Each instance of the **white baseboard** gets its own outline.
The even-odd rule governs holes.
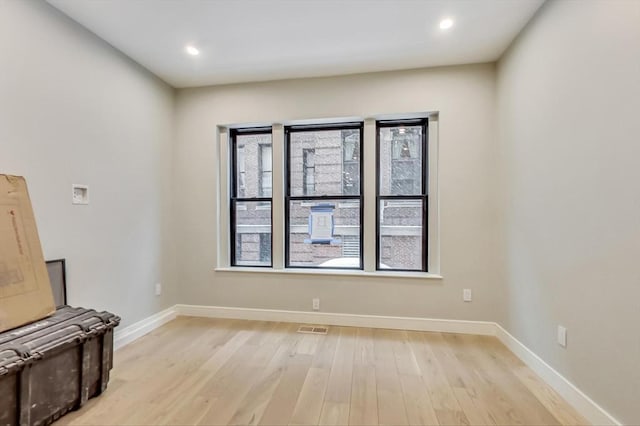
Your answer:
[[[310,324],[394,329],[496,336],[499,340],[568,402],[587,420],[595,425],[618,425],[622,424],[563,376],[498,324],[493,322],[419,318],[314,312],[294,311],[178,304],[115,333],[114,345],[117,350],[179,316],[219,318],[287,322]]]
[[[594,425],[621,425],[622,423],[617,420],[588,396],[562,375],[498,324],[495,324],[496,330],[496,337],[519,358],[538,375],[570,404],[587,420]]]
[[[495,335],[495,323],[490,322],[436,319],[349,314],[316,312],[294,311],[208,306],[186,305],[175,305],[178,315],[201,317],[238,319],[287,322],[341,326],[348,326],[393,329],[440,332],[485,335]]]
[[[114,340],[114,350],[119,349],[129,344],[159,327],[176,318],[177,315],[175,306],[164,310],[120,330],[116,329]]]

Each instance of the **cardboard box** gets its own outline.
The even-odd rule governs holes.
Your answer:
[[[42,319],[54,313],[55,307],[51,288],[25,179],[21,177],[4,175],[0,175],[0,332]]]

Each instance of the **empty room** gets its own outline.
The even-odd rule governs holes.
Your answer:
[[[0,0],[0,425],[637,425],[640,419],[640,0]]]

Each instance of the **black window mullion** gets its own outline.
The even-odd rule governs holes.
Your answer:
[[[234,201],[241,202],[271,202],[272,200],[271,198],[267,197],[253,197],[255,198],[247,197],[236,197],[238,198],[233,198]]]
[[[340,200],[357,199],[361,197],[361,195],[337,195],[333,196],[329,195],[307,196],[301,195],[303,196],[292,196],[288,197],[290,201],[309,200]]]
[[[284,127],[284,177],[285,181],[284,190],[284,196],[285,204],[289,204],[288,202],[291,195],[291,147],[290,149],[291,141],[291,127]],[[285,229],[289,230],[288,226],[289,224],[288,220],[289,216],[288,213],[285,217]],[[290,251],[285,249],[285,259]],[[289,263],[285,262],[285,266]],[[287,238],[289,234],[287,231]]]
[[[284,240],[285,248],[285,261],[284,265],[286,269],[290,267],[290,252],[289,248],[290,244],[290,234],[289,230],[290,226],[290,202],[289,202],[291,193],[290,164],[290,146],[291,127],[285,127],[284,131],[285,141],[284,145],[285,165],[284,175],[285,179],[284,198],[285,206],[284,210],[285,218],[285,236]]]
[[[230,249],[230,266],[236,266],[236,237],[237,239],[236,230],[236,200],[232,198],[230,204],[230,228],[231,232],[230,234],[231,240],[229,245]]]
[[[285,210],[284,208],[285,214],[285,268],[290,267],[290,252],[289,248],[290,242],[290,234],[289,230],[290,222],[289,218],[290,212],[290,204],[287,197],[285,197]]]
[[[423,126],[422,140],[423,148],[423,163],[422,167],[423,189],[422,194],[424,195],[423,210],[423,271],[428,272],[429,246],[428,241],[429,230],[428,226],[429,196],[429,148],[429,138],[428,140],[429,126],[428,119],[425,119]]]
[[[377,197],[381,200],[417,200],[422,199],[428,197],[425,195],[380,195]]]
[[[264,127],[241,128],[234,128],[230,129],[233,135],[247,135],[268,134],[272,134],[272,126],[266,126]]]
[[[363,128],[363,122],[346,122],[335,124],[337,123],[320,124],[298,125],[287,126],[286,128],[290,132],[300,132],[323,131],[340,130],[359,129]]]
[[[416,118],[414,119],[409,119],[387,120],[381,120],[377,122],[377,128],[393,127],[414,126],[423,126],[427,124],[428,119],[424,118]]]
[[[230,187],[231,191],[230,204],[229,202],[230,212],[230,238],[231,240],[229,245],[230,251],[230,266],[236,266],[236,247],[237,243],[236,209],[237,183],[237,130],[232,128],[230,132],[231,140],[231,151],[230,155],[231,167],[231,183]]]
[[[230,159],[232,167],[231,168],[231,198],[234,199],[237,197],[237,161],[237,133],[235,129],[232,129],[230,133],[231,137],[231,148]]]
[[[429,255],[428,234],[429,234],[428,229],[428,211],[429,203],[428,196],[425,196],[423,203],[423,248],[424,252],[423,253],[423,271],[428,273],[428,259]]]

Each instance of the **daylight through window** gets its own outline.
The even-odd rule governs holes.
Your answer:
[[[364,270],[367,255],[367,270],[419,272],[427,272],[429,259],[428,228],[429,211],[428,118],[395,120],[378,120],[365,128],[364,122],[289,126],[278,128],[275,147],[271,127],[239,129],[231,129],[229,133],[231,168],[229,216],[231,242],[229,246],[230,266],[274,267],[272,228],[275,202],[276,220],[283,233],[276,235],[276,268],[339,269]],[[369,186],[372,196],[365,199],[363,188]],[[364,227],[365,210],[368,222]],[[274,166],[277,178],[274,183]]]
[[[231,266],[255,266],[268,267],[272,266],[272,142],[271,128],[265,129],[233,129],[230,134],[233,172],[230,206],[231,230]]]
[[[285,140],[287,160],[285,210],[286,231],[285,238],[285,263],[286,267],[311,268],[335,268],[362,269],[362,229],[361,160],[362,123],[321,126],[294,126],[285,128]]]
[[[376,241],[377,269],[411,271],[427,271],[427,190],[428,186],[427,175],[427,119],[404,121],[377,121],[377,163],[377,236]]]

